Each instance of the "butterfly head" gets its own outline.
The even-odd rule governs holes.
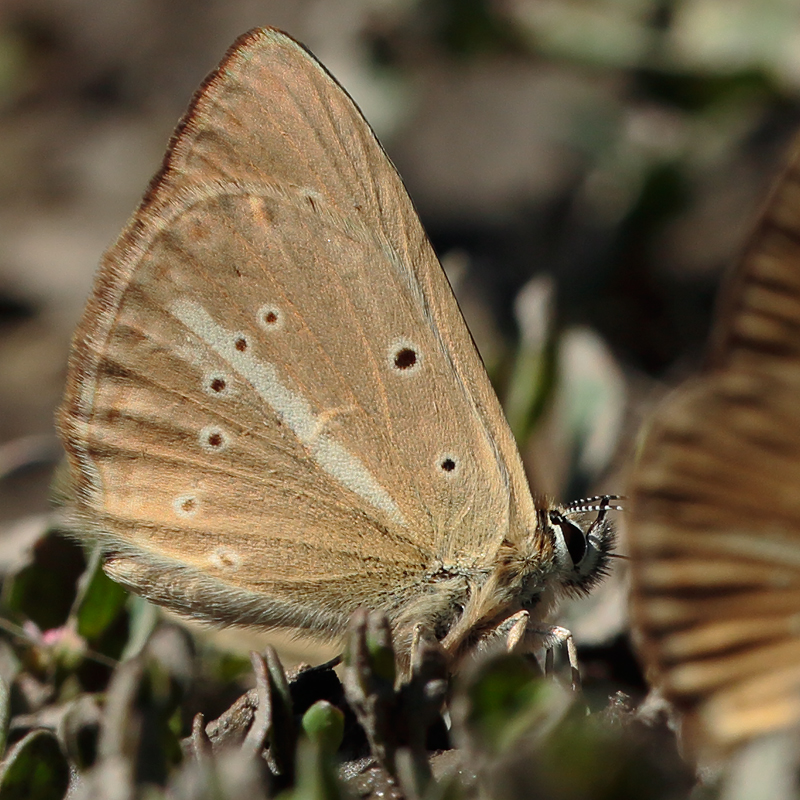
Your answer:
[[[543,502],[538,510],[535,527],[523,541],[506,540],[492,558],[492,567],[475,580],[465,579],[465,591],[455,593],[441,617],[446,634],[441,641],[455,664],[476,647],[501,639],[508,634],[508,624],[519,612],[526,612],[534,624],[544,620],[560,594],[586,594],[607,575],[616,536],[607,512],[620,509],[617,496],[608,495],[579,501],[561,507]]]
[[[615,542],[615,528],[607,516],[609,511],[622,510],[617,503],[619,496],[606,495],[573,502],[565,506],[550,509],[543,512],[543,522],[553,544],[554,562],[560,584],[567,593],[587,595],[608,573]],[[584,522],[588,514],[596,514],[593,518]]]

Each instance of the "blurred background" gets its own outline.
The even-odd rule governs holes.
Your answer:
[[[274,25],[306,44],[355,98],[396,164],[443,262],[519,440],[535,488],[566,500],[601,492],[622,492],[638,428],[660,396],[699,365],[720,277],[736,257],[800,121],[800,6],[793,0],[132,0],[2,0],[0,10],[0,573],[18,578],[3,590],[10,607],[24,594],[19,578],[34,557],[49,564],[50,583],[80,556],[67,548],[48,555],[33,548],[44,527],[49,480],[59,452],[51,423],[65,374],[69,337],[82,309],[96,264],[136,206],[192,93],[237,36],[253,26]],[[589,666],[620,687],[638,684],[627,643],[623,566],[592,600],[564,610]],[[42,630],[60,623],[57,613],[26,610]]]

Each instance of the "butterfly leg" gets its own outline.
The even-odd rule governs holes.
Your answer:
[[[524,638],[528,629],[530,622],[530,617],[529,612],[522,610],[509,617],[501,624],[499,633],[505,633],[506,641],[506,647],[509,653],[515,652]]]
[[[571,684],[573,691],[579,692],[581,688],[581,681],[576,648],[572,634],[568,629],[560,626],[535,624],[531,622],[530,617],[527,611],[520,611],[505,620],[503,626],[506,630],[506,645],[509,652],[514,652],[521,648],[527,651],[533,650],[543,639],[545,651],[545,675],[550,677],[553,673],[554,649],[561,645],[566,645],[568,660],[571,672]]]
[[[528,629],[545,638],[546,660],[545,674],[551,674],[553,666],[553,655],[555,647],[559,645],[566,645],[567,655],[571,673],[571,684],[573,691],[577,692],[581,691],[581,678],[578,664],[577,651],[572,633],[568,629],[561,626],[545,626],[540,628]]]

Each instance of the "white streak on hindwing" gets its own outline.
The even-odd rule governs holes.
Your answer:
[[[234,368],[239,375],[251,384],[260,397],[267,403],[310,453],[318,465],[341,484],[386,514],[397,524],[406,525],[405,520],[394,500],[360,460],[323,429],[324,423],[305,398],[285,385],[280,379],[277,370],[272,364],[260,360],[247,351],[239,351],[235,345],[236,335],[217,323],[200,304],[183,298],[171,305],[171,310],[174,316]]]

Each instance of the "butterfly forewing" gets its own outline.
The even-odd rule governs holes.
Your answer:
[[[359,604],[395,612],[441,568],[484,569],[502,542],[524,536],[534,507],[513,441],[460,312],[398,176],[352,100],[310,55],[286,35],[265,28],[241,38],[198,93],[141,208],[104,260],[76,339],[61,422],[76,486],[76,524],[104,544],[111,574],[161,603],[224,621],[244,621],[338,630]]]
[[[800,722],[800,393],[800,149],[774,190],[766,211],[723,298],[705,374],[671,398],[658,413],[646,437],[632,480],[631,546],[634,584],[632,607],[647,665],[665,691],[685,712],[685,733],[701,755],[715,756],[751,736]]]

